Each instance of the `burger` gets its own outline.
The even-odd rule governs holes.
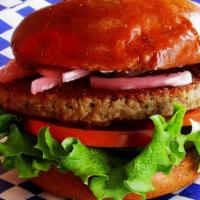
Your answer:
[[[0,152],[3,157],[2,163],[6,170],[17,168],[20,178],[29,178],[34,183],[47,191],[62,197],[79,200],[129,200],[150,199],[176,191],[192,183],[198,176],[200,145],[200,74],[199,66],[200,60],[200,7],[188,0],[67,0],[40,10],[30,15],[22,21],[15,31],[12,38],[12,49],[16,58],[0,69],[0,131],[3,141],[0,145]]]

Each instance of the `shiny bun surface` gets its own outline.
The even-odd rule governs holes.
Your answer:
[[[149,71],[159,69],[163,69],[192,64],[200,62],[200,22],[196,19],[200,18],[200,7],[187,0],[104,0],[68,0],[63,2],[40,10],[27,17],[19,26],[16,30],[13,36],[12,46],[17,60],[23,63],[31,65],[35,67],[39,65],[44,65],[71,69],[82,68],[92,70],[112,70]]]

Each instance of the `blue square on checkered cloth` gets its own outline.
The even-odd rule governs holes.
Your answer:
[[[0,69],[1,67],[1,66],[5,65],[10,59],[7,57],[1,54],[0,55]]]
[[[28,15],[34,11],[35,11],[32,7],[28,6],[26,7],[21,9],[17,11],[18,13],[24,17]]]
[[[0,11],[5,9],[6,8],[2,5],[0,5]]]
[[[10,46],[10,43],[6,40],[0,37],[0,51],[4,49],[5,49]]]
[[[200,185],[196,184],[192,184],[192,185],[182,191],[179,195],[185,197],[191,198],[196,200],[200,200]]]
[[[38,194],[42,192],[43,192],[43,190],[31,182],[29,181],[25,181],[27,182],[24,182],[18,185],[21,187],[34,194]]]
[[[0,179],[0,193],[1,193],[9,189],[14,186],[13,184],[4,180]]]
[[[61,1],[62,0],[48,0],[46,1],[52,4],[55,4]]]
[[[11,29],[13,28],[2,20],[0,18],[0,34],[6,32],[6,31]]]
[[[45,200],[45,199],[38,196],[33,196],[35,197],[32,197],[26,200]]]

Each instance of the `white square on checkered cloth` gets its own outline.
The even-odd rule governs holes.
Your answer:
[[[0,198],[4,199],[5,200],[26,200],[30,198],[33,199],[35,198],[35,200],[37,199],[56,200],[64,200],[64,199],[54,196],[45,192],[40,189],[39,191],[32,187],[37,187],[33,184],[32,186],[30,183],[30,181],[23,179],[18,178],[18,174],[16,170],[11,170],[0,175],[0,187],[3,187],[1,188],[0,189]]]
[[[23,1],[21,0],[0,0],[0,5],[2,5],[6,7],[7,8],[9,8],[17,5],[23,3]]]
[[[169,199],[172,200],[194,200],[192,199],[180,196],[176,195],[178,196],[175,196]]]
[[[22,188],[17,186],[15,186],[11,188],[0,194],[0,198],[1,198],[5,200],[25,200],[33,196],[33,194]]]
[[[1,19],[6,23],[12,27],[17,27],[17,26],[23,19],[23,17],[22,16],[11,9],[6,9],[0,12],[0,19]]]
[[[0,50],[0,54],[7,56],[9,59],[13,59],[14,57],[13,53],[12,52],[11,48],[7,48],[5,49],[1,51]]]
[[[195,182],[195,183],[200,185],[200,177],[198,177]]]
[[[12,29],[9,30],[4,32],[5,33],[0,34],[1,37],[9,42],[11,41],[11,38],[14,31],[13,27]]]

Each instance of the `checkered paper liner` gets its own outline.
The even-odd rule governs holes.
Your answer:
[[[58,2],[60,0],[0,0],[0,67],[7,63],[7,62],[14,57],[10,48],[10,40],[13,32],[15,28],[20,22],[23,18],[32,12],[41,8]],[[58,197],[53,196],[43,191],[43,190],[27,180],[19,179],[15,170],[10,171],[6,173],[0,165],[0,200],[65,200]],[[200,200],[200,176],[192,185],[179,191],[175,193],[164,196],[160,198],[154,200]],[[195,1],[200,3],[200,0]]]

